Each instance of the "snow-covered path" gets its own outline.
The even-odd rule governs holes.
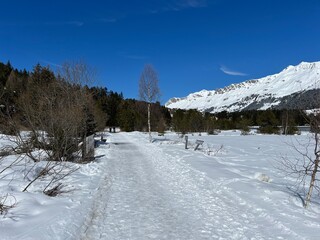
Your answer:
[[[202,173],[179,161],[173,156],[164,151],[157,145],[148,143],[141,135],[119,133],[113,135],[110,147],[104,176],[101,181],[92,213],[88,218],[86,226],[82,232],[82,239],[277,239],[304,239],[287,224],[280,222],[266,211],[247,199],[243,199],[227,187],[227,182],[217,182]]]

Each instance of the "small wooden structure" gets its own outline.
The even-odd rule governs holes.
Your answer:
[[[94,135],[89,135],[91,136],[87,136],[84,140],[84,142],[82,146],[82,157],[83,159],[94,158],[94,150],[95,144]]]
[[[116,133],[116,127],[109,127],[109,132],[111,133],[113,133],[111,132]]]
[[[199,147],[199,146],[203,144],[204,141],[202,140],[196,140],[195,144],[196,142],[196,146],[194,150],[196,151]]]

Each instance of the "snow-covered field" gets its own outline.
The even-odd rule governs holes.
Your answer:
[[[20,192],[28,183],[26,176],[32,174],[37,169],[30,161],[23,160],[0,175],[0,196],[7,196],[5,204],[15,204],[8,212],[0,216],[0,239],[320,239],[320,213],[319,196],[315,196],[309,208],[304,209],[300,198],[295,190],[295,178],[285,177],[277,167],[280,158],[294,159],[301,156],[290,146],[298,142],[308,142],[309,138],[305,135],[291,137],[272,135],[256,135],[242,136],[236,131],[224,131],[218,135],[210,136],[203,134],[188,135],[190,143],[188,149],[185,149],[184,140],[174,133],[167,133],[163,136],[154,135],[154,141],[149,144],[147,135],[140,132],[107,134],[107,144],[101,144],[96,150],[96,161],[87,164],[79,165],[80,169],[64,179],[65,193],[55,197],[49,197],[42,194],[43,187],[47,180],[43,177],[30,187],[28,192]],[[10,155],[0,162],[0,168],[16,159],[17,155]],[[197,139],[205,141],[199,150],[194,151],[194,144]],[[2,145],[10,144],[3,135],[0,141]]]

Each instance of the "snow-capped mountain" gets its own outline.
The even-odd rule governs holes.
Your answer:
[[[166,103],[166,107],[173,109],[197,109],[203,112],[220,112],[225,110],[230,112],[254,109],[264,110],[272,107],[279,109],[283,108],[294,109],[292,108],[308,109],[315,108],[320,106],[320,62],[303,62],[296,66],[289,66],[279,73],[258,79],[249,80],[238,84],[232,84],[224,88],[211,91],[205,90],[191,94],[183,98],[172,98]]]

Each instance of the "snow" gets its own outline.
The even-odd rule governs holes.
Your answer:
[[[26,169],[34,165],[26,160],[8,170],[7,174],[0,176],[0,195],[9,194],[15,206],[0,218],[1,239],[320,239],[320,223],[319,219],[320,207],[316,194],[308,210],[303,208],[301,200],[295,190],[295,180],[291,177],[285,177],[276,165],[282,157],[294,158],[299,156],[291,147],[291,143],[308,142],[310,135],[304,134],[299,136],[257,135],[242,136],[239,131],[222,131],[219,135],[189,134],[189,149],[184,148],[184,138],[180,138],[177,133],[166,133],[164,137],[153,135],[154,142],[149,143],[147,134],[137,132],[108,134],[107,143],[99,146],[96,150],[96,161],[76,166],[80,169],[63,180],[67,191],[56,197],[49,197],[42,194],[41,188],[47,180],[42,178],[27,192],[20,191],[29,181],[23,178]],[[0,165],[14,161],[17,156],[11,155],[2,160]],[[197,139],[205,141],[198,151],[193,150]],[[11,144],[2,138],[0,144]]]
[[[237,84],[232,84],[224,88],[212,91],[202,90],[198,92],[189,94],[187,97],[179,98],[172,98],[166,103],[166,107],[170,108],[191,109],[198,109],[200,112],[209,109],[213,112],[228,111],[238,111],[250,105],[251,103],[258,102],[264,99],[272,98],[276,101],[262,107],[261,110],[266,109],[279,104],[280,103],[277,99],[299,92],[308,90],[317,89],[320,87],[320,62],[315,62],[311,63],[303,62],[296,66],[290,66],[279,73],[258,79],[253,79]]]

